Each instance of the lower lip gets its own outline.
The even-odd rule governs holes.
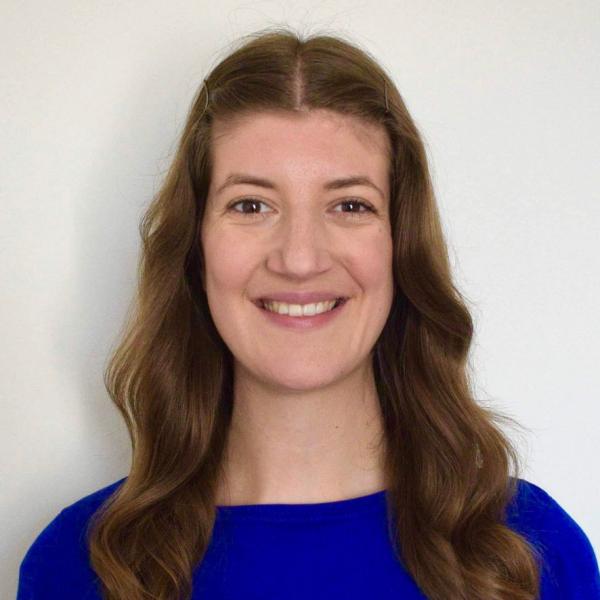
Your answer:
[[[270,322],[287,328],[301,330],[317,328],[325,325],[335,319],[341,312],[347,304],[348,298],[331,310],[317,315],[310,316],[292,317],[273,312],[259,306],[257,307],[265,316]]]

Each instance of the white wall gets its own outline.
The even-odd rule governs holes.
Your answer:
[[[102,386],[102,370],[133,291],[138,245],[137,224],[167,166],[195,89],[232,41],[242,34],[276,23],[288,23],[307,32],[328,30],[345,35],[373,53],[392,74],[426,141],[458,283],[472,303],[477,329],[473,359],[480,397],[515,416],[532,432],[517,441],[528,461],[526,477],[547,489],[580,524],[600,552],[599,473],[599,410],[600,266],[598,240],[600,233],[600,7],[595,0],[564,3],[553,1],[478,1],[248,2],[151,2],[4,1],[0,10],[1,155],[0,166],[2,343],[0,349],[2,420],[0,425],[1,597],[13,598],[19,561],[37,533],[65,505],[127,474],[130,462],[127,433]]]

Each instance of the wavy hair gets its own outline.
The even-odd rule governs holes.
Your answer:
[[[87,530],[90,558],[106,600],[190,599],[193,573],[207,552],[216,516],[216,492],[233,404],[233,358],[211,319],[203,284],[203,260],[200,231],[211,174],[210,131],[215,120],[226,123],[238,115],[271,110],[327,109],[384,126],[391,142],[389,218],[392,226],[394,298],[390,313],[371,356],[385,425],[389,536],[395,552],[422,591],[430,600],[533,600],[539,594],[539,555],[529,542],[505,523],[507,505],[517,491],[520,457],[497,423],[517,421],[477,402],[473,394],[468,356],[475,328],[465,300],[454,285],[422,138],[391,78],[369,53],[336,35],[303,36],[286,27],[275,27],[242,37],[241,43],[212,70],[195,96],[167,175],[139,224],[142,243],[136,294],[104,373],[105,387],[126,422],[132,444],[132,463],[128,477],[91,517]]]

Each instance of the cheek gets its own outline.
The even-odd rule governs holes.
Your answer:
[[[374,344],[388,318],[393,303],[394,293],[394,280],[392,268],[393,246],[391,238],[382,236],[378,237],[369,244],[364,244],[361,252],[353,253],[353,276],[364,296],[360,308],[360,317],[361,323],[357,328],[357,334],[361,339],[360,343],[370,345]]]
[[[212,289],[217,294],[223,294],[219,301],[228,302],[228,292],[239,294],[246,286],[252,267],[252,260],[247,247],[231,236],[215,234],[207,237],[203,246],[205,261],[205,272],[207,291],[210,297]]]
[[[393,247],[391,238],[383,230],[375,233],[371,238],[362,240],[360,246],[351,252],[352,272],[364,291],[376,294],[388,295],[393,287],[392,264]]]
[[[247,311],[249,310],[242,301],[251,276],[251,267],[252,263],[247,252],[242,252],[243,245],[232,241],[223,235],[214,235],[205,239],[203,246],[205,261],[205,288],[209,309],[216,328],[227,346],[233,351],[239,343],[240,335],[247,325]]]

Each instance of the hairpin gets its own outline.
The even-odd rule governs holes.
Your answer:
[[[385,99],[386,113],[389,112],[388,98],[387,93],[387,84],[385,80],[384,81],[384,93]]]
[[[202,114],[200,118],[202,117],[208,106],[209,98],[209,92],[207,83],[206,78],[203,80],[205,89],[206,101],[205,106]]]

